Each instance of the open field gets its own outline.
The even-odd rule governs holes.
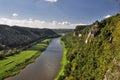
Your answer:
[[[11,56],[4,58],[6,59],[0,60],[0,80],[5,78],[9,76],[12,76],[18,73],[19,73],[20,70],[30,63],[35,61],[35,60],[41,53],[43,51],[46,49],[50,40],[49,39],[42,41],[42,42],[37,44],[26,50],[22,51],[18,54]]]

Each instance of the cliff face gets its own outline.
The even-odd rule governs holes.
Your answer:
[[[76,28],[74,30],[74,34],[75,36],[79,36],[80,33],[81,35],[81,31],[85,28],[89,26],[90,25],[80,25],[76,26]]]
[[[120,78],[120,14],[116,14],[116,15],[103,20],[99,22],[97,21],[90,25],[88,25],[81,29],[78,27],[77,26],[74,33],[75,33],[83,35],[80,37],[77,35],[73,36],[73,33],[71,33],[67,35],[62,39],[65,43],[67,48],[68,48],[67,58],[68,62],[64,72],[65,74],[59,78],[62,80],[119,80]],[[111,77],[112,75],[112,79]]]

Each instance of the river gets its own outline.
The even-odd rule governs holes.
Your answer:
[[[35,62],[30,64],[22,70],[21,69],[20,73],[12,77],[10,77],[4,80],[54,80],[54,79],[57,75],[60,69],[61,64],[60,66],[60,64],[62,56],[63,50],[62,45],[60,43],[60,38],[53,38],[50,43],[46,50],[43,52],[42,52],[41,56],[38,57],[35,61]]]

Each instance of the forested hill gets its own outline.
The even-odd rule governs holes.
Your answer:
[[[75,30],[73,29],[52,29],[53,31],[59,34],[63,34],[64,32],[64,34],[69,32],[73,32]]]
[[[82,26],[83,28],[80,28],[81,26],[77,26],[74,33],[70,33],[64,36],[62,39],[65,43],[66,47],[68,50],[66,57],[67,57],[67,61],[64,72],[59,78],[59,80],[120,80],[120,14],[116,14],[116,15],[105,19],[99,22],[100,21],[97,21],[90,25]]]
[[[2,50],[12,48],[20,48],[30,44],[39,40],[46,39],[46,38],[50,38],[59,36],[58,34],[53,31],[49,29],[45,29],[31,28],[26,27],[12,26],[4,25],[0,25],[0,50]]]

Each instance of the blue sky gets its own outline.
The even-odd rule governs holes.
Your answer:
[[[49,24],[53,24],[54,24],[54,28],[57,28],[58,25],[55,25],[55,24],[59,24],[59,26],[58,28],[60,28],[60,24],[63,25],[65,24],[66,25],[61,28],[66,27],[67,29],[67,25],[74,24],[89,24],[95,21],[96,20],[101,20],[106,16],[114,15],[115,14],[120,11],[120,7],[119,6],[116,2],[115,0],[0,0],[0,18],[2,18],[4,24],[6,18],[6,22],[7,22],[10,24],[19,25],[14,23],[17,23],[15,22],[16,20],[20,22],[20,20],[23,21],[24,19],[24,22],[28,20],[30,23],[30,20],[32,24],[34,23],[32,22],[38,21],[38,22],[43,24],[44,22],[44,26],[43,28],[48,26],[48,27],[52,28],[52,27],[53,26]],[[25,26],[31,26],[31,24],[27,25]],[[73,25],[68,28],[70,28],[75,25]],[[48,24],[51,26],[45,25]],[[41,25],[36,23],[37,25]],[[12,20],[11,22],[9,21]],[[36,26],[36,25],[32,25],[35,26]],[[118,1],[119,3],[119,0]]]

